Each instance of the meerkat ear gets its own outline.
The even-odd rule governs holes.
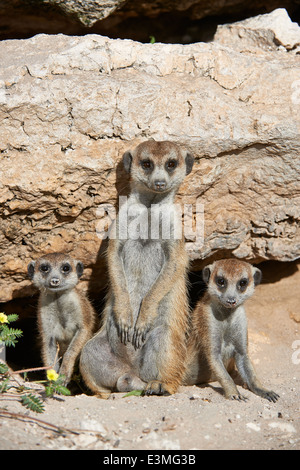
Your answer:
[[[82,262],[81,261],[77,261],[76,266],[76,270],[78,278],[80,278],[82,275],[84,270],[84,266]]]
[[[27,271],[28,275],[31,280],[32,280],[34,276],[35,263],[36,262],[32,261],[28,264]]]
[[[254,285],[256,286],[260,284],[262,277],[262,273],[260,269],[253,267],[253,273]]]
[[[131,173],[130,172],[132,161],[132,153],[130,151],[126,151],[123,156],[122,158],[123,160],[124,169],[125,169],[127,173]]]
[[[210,277],[211,273],[210,266],[206,266],[203,270],[202,272],[202,276],[203,280],[206,284],[208,284]]]
[[[194,158],[192,154],[188,152],[187,151],[185,159],[186,167],[186,175],[188,175],[192,170],[194,162]]]

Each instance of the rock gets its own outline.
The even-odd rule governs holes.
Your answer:
[[[27,40],[1,41],[0,46],[0,146],[1,164],[0,187],[0,277],[1,302],[35,293],[26,275],[28,261],[45,252],[66,250],[84,262],[86,267],[81,287],[97,293],[106,284],[105,253],[106,242],[98,238],[95,228],[109,221],[102,206],[111,210],[128,187],[127,177],[120,163],[123,152],[150,138],[158,140],[168,139],[186,146],[195,156],[195,166],[180,190],[177,201],[190,205],[194,222],[198,211],[201,230],[201,215],[204,210],[204,243],[195,243],[186,232],[187,249],[197,270],[213,259],[231,255],[254,262],[271,259],[290,262],[300,256],[299,220],[300,216],[299,174],[300,126],[300,63],[296,53],[274,49],[269,51],[251,49],[241,52],[218,43],[176,44],[142,44],[127,40],[114,40],[95,35],[72,37],[62,35],[50,36],[42,34]]]
[[[78,0],[42,0],[44,4],[48,4],[55,5],[62,9],[64,13],[71,16],[74,15],[80,20],[83,25],[88,26],[92,26],[94,23],[107,17],[111,14],[116,10],[122,7],[128,0],[84,0],[86,1]]]
[[[291,319],[293,319],[296,323],[300,323],[300,312],[298,311],[291,311],[289,315]]]
[[[272,422],[267,424],[272,428],[274,429],[278,429],[283,432],[286,433],[295,433],[297,432],[295,428],[291,423],[277,422]]]
[[[246,426],[247,428],[256,432],[259,432],[261,430],[260,426],[254,423],[250,422],[246,424]]]
[[[150,449],[163,450],[181,450],[181,447],[179,439],[169,439],[164,437],[164,434],[160,435],[156,432],[155,431],[151,431],[150,433],[145,436],[144,445],[146,450]]]
[[[106,436],[107,434],[107,430],[100,422],[95,419],[86,419],[83,421],[81,421],[81,423],[80,427],[82,430],[89,431],[93,433],[98,433],[102,435],[102,436]]]
[[[291,21],[286,10],[280,7],[269,14],[262,15],[239,22],[218,26],[217,31],[214,37],[214,41],[218,42],[224,45],[242,50],[246,47],[252,46],[257,51],[263,48],[268,50],[275,49],[281,46],[287,50],[293,50],[300,46],[300,29],[298,24]]]
[[[78,435],[73,437],[72,440],[76,447],[82,448],[84,449],[91,445],[96,443],[98,440],[97,436],[91,435],[80,434]]]

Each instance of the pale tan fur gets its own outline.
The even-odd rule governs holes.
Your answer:
[[[223,388],[226,398],[242,400],[246,399],[238,390],[230,374],[236,365],[241,378],[254,393],[271,401],[276,401],[278,396],[275,392],[264,389],[257,377],[248,354],[248,338],[247,321],[243,302],[253,294],[255,285],[260,282],[261,274],[260,270],[243,261],[232,259],[219,260],[203,270],[204,279],[207,283],[207,290],[203,297],[198,303],[192,314],[191,326],[188,343],[188,362],[183,383],[189,385],[219,381]]]
[[[184,370],[186,355],[186,334],[188,322],[188,303],[186,283],[188,260],[183,240],[172,236],[169,240],[137,239],[129,237],[125,240],[116,237],[118,239],[110,239],[108,251],[108,266],[110,285],[110,290],[104,314],[104,322],[101,330],[85,347],[82,353],[80,367],[87,384],[95,392],[106,396],[108,390],[129,391],[135,388],[144,389],[146,394],[174,393],[180,384]],[[141,144],[132,152],[126,152],[123,157],[124,166],[131,176],[131,192],[128,201],[129,208],[136,204],[144,206],[149,216],[151,205],[173,207],[175,194],[184,178],[191,170],[193,162],[192,156],[172,142],[161,142],[149,141]],[[119,234],[120,212],[116,222],[116,233]],[[149,163],[149,170],[143,167],[145,161]],[[97,357],[101,365],[97,370]],[[174,168],[168,169],[175,161]]]
[[[65,376],[65,385],[70,381],[75,363],[84,345],[91,337],[95,331],[96,323],[96,314],[91,304],[84,294],[76,286],[80,277],[77,272],[78,261],[64,253],[52,253],[43,256],[36,261],[29,264],[28,271],[33,282],[40,290],[38,305],[38,329],[40,338],[43,363],[45,367],[53,367],[56,371]],[[62,291],[51,287],[51,277],[61,284]],[[45,264],[51,267],[51,271],[43,273],[40,268]],[[64,273],[61,268],[66,264],[71,267],[70,273]],[[55,358],[59,359],[55,364]]]

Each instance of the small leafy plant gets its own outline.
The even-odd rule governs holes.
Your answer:
[[[18,315],[16,314],[5,315],[2,311],[0,314],[0,342],[3,342],[5,346],[13,346],[13,348],[18,341],[18,339],[22,336],[23,332],[19,329],[11,328],[8,325],[12,322],[18,320]]]
[[[41,399],[35,395],[31,393],[29,393],[22,396],[21,397],[21,404],[27,408],[37,413],[43,413],[44,411],[44,405]]]
[[[131,396],[144,396],[144,390],[134,390],[127,393],[127,394],[122,397],[125,398]]]
[[[27,372],[39,370],[48,368],[35,368],[11,372],[6,363],[0,361],[0,395],[3,394],[7,397],[19,399],[22,405],[38,414],[44,412],[44,404],[42,399],[37,394],[38,392],[32,388],[18,382],[14,376],[14,374],[23,374],[27,376]],[[14,347],[23,333],[20,329],[12,328],[7,325],[19,319],[17,314],[6,315],[0,312],[0,348],[2,343],[6,346],[12,346]],[[56,394],[66,395],[70,395],[70,391],[64,385],[65,377],[56,373],[55,369],[47,369],[47,380],[43,380],[36,382],[44,385],[46,397],[52,397]]]
[[[55,393],[63,395],[70,395],[70,392],[68,388],[63,385],[65,378],[63,375],[60,375],[55,372],[55,370],[51,369],[47,371],[47,381],[45,387],[46,396],[49,397],[53,397]]]

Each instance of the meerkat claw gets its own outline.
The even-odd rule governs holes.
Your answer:
[[[135,349],[139,349],[142,345],[144,341],[144,337],[142,333],[143,332],[135,332],[133,336],[132,342],[135,348]]]
[[[229,398],[233,400],[242,401],[246,402],[247,400],[248,402],[248,398],[246,396],[239,394],[234,394],[236,395],[231,395]]]
[[[145,328],[141,328],[135,329],[133,336],[132,342],[135,348],[135,349],[139,349],[145,341],[146,339],[147,332],[148,332],[150,328],[148,327],[143,327]]]
[[[264,393],[263,397],[267,399],[268,401],[273,402],[275,403],[280,397],[276,392],[270,391],[268,391]]]
[[[120,328],[120,337],[121,341],[125,346],[130,340],[130,328],[128,327],[124,327]]]

